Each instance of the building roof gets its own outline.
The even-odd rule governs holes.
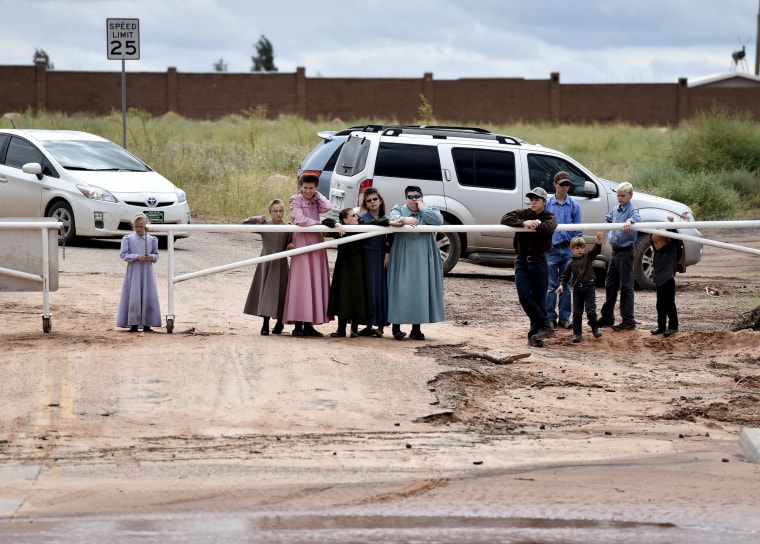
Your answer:
[[[730,72],[728,73],[711,75],[698,78],[688,81],[688,87],[708,86],[735,87],[751,87],[760,86],[760,77],[755,75],[742,72]]]

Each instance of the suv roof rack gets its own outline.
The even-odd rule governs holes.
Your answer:
[[[450,137],[492,140],[505,145],[522,145],[526,142],[520,139],[511,136],[496,134],[485,129],[474,127],[441,126],[433,125],[414,125],[388,126],[384,127],[377,125],[372,125],[372,129],[366,132],[378,132],[380,129],[385,136],[398,136],[404,134],[428,135],[436,139],[446,139]]]

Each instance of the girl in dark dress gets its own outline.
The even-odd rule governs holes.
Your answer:
[[[369,274],[370,287],[372,292],[374,307],[374,313],[371,319],[366,322],[366,327],[359,331],[359,336],[383,336],[385,326],[389,325],[387,318],[388,306],[387,271],[393,234],[382,234],[363,240]],[[384,200],[376,188],[369,187],[364,190],[362,197],[361,209],[365,212],[359,217],[360,223],[371,224],[378,224],[387,218]]]
[[[346,337],[347,322],[351,322],[350,337],[359,337],[358,327],[360,323],[367,323],[374,313],[374,306],[363,240],[356,241],[344,243],[339,246],[334,268],[328,304],[328,313],[338,317],[338,328],[336,332],[331,333],[331,337]],[[340,211],[338,223],[326,218],[322,223],[333,228],[337,224],[339,229],[338,236],[351,235],[343,230],[342,225],[359,225],[359,216],[352,207]]]

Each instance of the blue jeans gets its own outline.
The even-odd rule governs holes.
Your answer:
[[[570,289],[565,289],[559,297],[559,314],[556,309],[557,301],[556,289],[557,289],[561,275],[572,258],[573,254],[569,247],[554,247],[551,251],[546,254],[548,270],[548,288],[546,296],[546,304],[547,316],[550,321],[555,321],[558,319],[569,319],[571,314],[571,296]]]
[[[549,328],[545,300],[548,282],[548,269],[545,257],[540,257],[530,261],[522,257],[517,257],[514,264],[516,288],[519,302],[530,320],[529,338],[541,329]]]
[[[634,250],[631,248],[623,251],[613,250],[611,259],[609,263],[605,282],[606,298],[601,310],[601,319],[608,322],[614,321],[614,309],[617,301],[618,291],[620,292],[620,313],[623,324],[635,324],[634,311]]]

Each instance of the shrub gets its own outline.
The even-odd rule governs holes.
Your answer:
[[[679,179],[664,179],[657,186],[656,194],[686,203],[691,207],[697,220],[732,220],[737,218],[743,210],[742,199],[736,190],[723,184],[721,179],[713,173],[686,174]]]
[[[679,132],[680,136],[673,140],[672,162],[678,167],[688,172],[744,170],[755,172],[760,171],[760,127],[749,114],[731,113],[716,107],[708,111],[698,113],[692,121],[684,126]]]

